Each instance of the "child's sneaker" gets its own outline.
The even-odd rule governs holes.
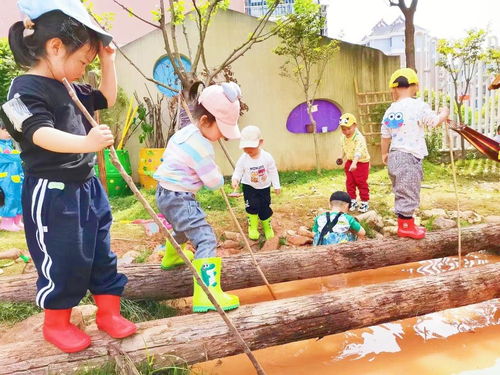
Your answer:
[[[369,209],[369,203],[364,201],[361,201],[358,207],[358,211],[364,213],[368,211]]]
[[[355,211],[358,207],[358,203],[355,199],[351,199],[351,202],[349,210],[351,211]]]

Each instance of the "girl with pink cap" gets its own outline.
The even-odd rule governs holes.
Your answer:
[[[241,138],[237,123],[240,110],[239,98],[241,93],[239,86],[232,82],[207,87],[201,93],[193,111],[194,123],[187,125],[171,137],[163,155],[163,162],[153,176],[159,182],[156,194],[157,207],[172,226],[174,231],[174,237],[190,260],[194,258],[192,252],[185,250],[186,242],[190,240],[196,250],[193,264],[205,283],[225,311],[239,307],[239,297],[223,292],[220,285],[221,267],[221,258],[215,256],[217,243],[213,230],[205,219],[205,215],[195,197],[195,193],[203,187],[213,190],[219,189],[225,182],[216,162],[212,143],[222,138],[233,139]],[[193,312],[203,312],[216,309],[195,280],[194,285]],[[184,263],[171,243],[167,241],[162,264],[162,269],[171,269]]]

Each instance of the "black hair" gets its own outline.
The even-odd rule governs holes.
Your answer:
[[[51,39],[59,37],[70,55],[89,42],[92,51],[98,52],[100,40],[97,33],[71,17],[58,10],[54,10],[43,14],[32,21],[34,25],[33,33],[24,37],[25,26],[22,21],[17,22],[10,27],[9,32],[9,44],[17,64],[26,69],[30,68],[34,65],[42,58],[46,56],[46,42]]]
[[[6,128],[5,124],[2,118],[0,116],[0,129],[1,129],[5,130]],[[1,103],[0,105],[1,107]]]
[[[343,191],[337,191],[333,193],[330,198],[330,202],[336,201],[340,201],[348,204],[350,209],[351,203],[351,199],[348,193],[347,193]]]
[[[399,76],[392,82],[397,84],[396,88],[397,87],[407,88],[411,86],[416,85],[415,83],[410,84],[407,78],[403,76]]]
[[[203,115],[206,115],[210,123],[216,121],[215,116],[210,113],[202,104],[195,102],[197,103],[193,105],[192,113],[193,117],[195,120],[199,120]]]

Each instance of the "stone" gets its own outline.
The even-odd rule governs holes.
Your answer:
[[[449,219],[443,217],[439,217],[434,220],[433,225],[436,229],[450,229],[456,227],[457,224],[455,220]]]
[[[163,257],[163,253],[161,252],[155,251],[148,257],[146,262],[149,263],[157,264],[161,263]]]
[[[274,237],[266,241],[260,250],[263,251],[267,251],[279,249],[280,246],[279,241],[280,243],[280,238],[277,236]]]
[[[299,235],[307,237],[314,238],[314,233],[307,228],[308,227],[302,226],[298,229],[297,234]]]
[[[475,212],[471,210],[467,210],[465,211],[461,211],[460,214],[460,218],[466,221],[471,224],[479,223],[483,221],[483,217]],[[452,211],[449,213],[449,217],[455,219],[457,218],[457,211]]]
[[[384,237],[384,235],[376,231],[374,232],[375,236],[375,239],[380,240],[378,239],[383,239]]]
[[[287,243],[294,246],[303,246],[308,244],[312,244],[313,240],[312,238],[304,236],[296,235],[289,235],[291,236],[287,236]]]
[[[231,248],[220,248],[216,250],[217,256],[220,257],[229,256],[239,254],[241,253],[241,249]]]
[[[396,226],[398,225],[397,220],[391,217],[389,218],[384,218],[384,223],[388,226]]]
[[[240,242],[228,239],[221,243],[221,248],[241,248],[241,246]]]
[[[491,216],[486,216],[484,219],[485,222],[488,223],[496,224],[500,223],[500,216],[496,215],[489,215]]]
[[[371,227],[377,230],[381,230],[384,226],[384,222],[382,216],[378,214],[375,210],[369,210],[371,211],[357,215],[356,217],[359,221],[363,221],[369,225]]]
[[[224,238],[227,240],[231,240],[239,242],[243,240],[243,239],[240,233],[228,231],[224,231],[223,234]]]
[[[297,234],[297,232],[292,230],[286,230],[285,233],[287,236],[296,236]]]
[[[421,213],[422,217],[425,219],[433,217],[443,217],[447,218],[448,216],[445,210],[443,209],[437,208],[433,208],[435,209],[423,210]]]
[[[386,236],[397,235],[398,227],[396,226],[385,226],[383,229],[383,235]]]

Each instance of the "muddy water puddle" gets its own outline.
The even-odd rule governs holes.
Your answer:
[[[401,375],[500,375],[500,298],[477,304],[383,324],[324,337],[320,340],[312,339],[259,350],[254,352],[268,375],[322,375],[326,374]],[[330,291],[344,288],[437,274],[450,271],[458,268],[458,259],[454,257],[443,258],[350,273],[284,283],[273,285],[273,292],[281,299]],[[195,365],[192,374],[244,375],[256,373],[246,356],[238,355]],[[244,305],[272,299],[265,287],[257,287],[235,291]],[[464,255],[463,267],[474,267],[500,261],[500,257],[481,252]]]

